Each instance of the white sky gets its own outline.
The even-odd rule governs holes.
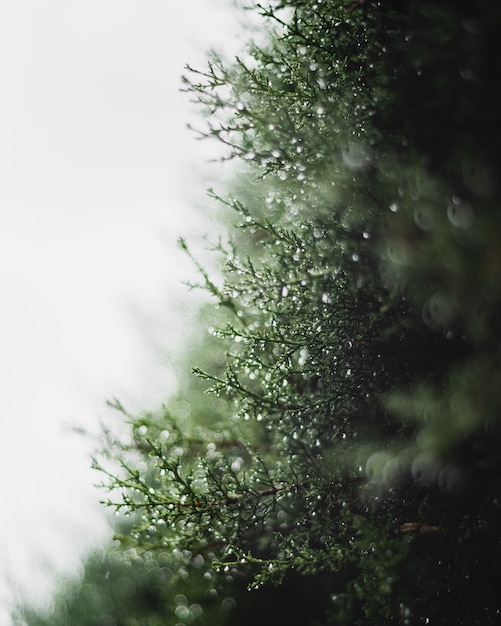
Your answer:
[[[89,469],[90,446],[66,428],[74,423],[93,429],[106,412],[105,400],[116,396],[133,409],[157,405],[172,388],[173,378],[166,361],[181,328],[177,303],[185,289],[179,282],[189,276],[192,267],[175,245],[178,236],[205,232],[211,221],[195,207],[205,199],[205,158],[216,146],[201,146],[185,128],[191,114],[187,96],[178,92],[185,63],[202,64],[207,49],[236,46],[234,17],[224,0],[27,0],[0,3],[0,288],[0,471],[2,491],[0,514],[0,626],[10,624],[7,607],[15,593],[29,593],[42,598],[50,587],[53,572],[75,571],[81,551],[108,535],[93,483],[97,478]]]

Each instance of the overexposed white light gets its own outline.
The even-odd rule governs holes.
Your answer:
[[[178,302],[185,292],[180,281],[190,277],[191,265],[175,244],[180,235],[200,236],[210,225],[210,217],[200,212],[206,185],[208,148],[196,142],[185,126],[193,114],[186,95],[179,93],[184,64],[203,64],[208,48],[230,49],[236,45],[236,23],[225,0],[185,0],[180,4],[160,0],[29,0],[0,4],[0,362],[0,470],[2,490],[0,517],[0,625],[10,625],[9,609],[17,594],[43,600],[52,588],[56,574],[75,572],[82,554],[110,534],[93,485],[96,478],[89,468],[93,442],[71,432],[71,424],[93,431],[106,411],[105,400],[116,396],[134,410],[155,406],[175,388],[175,375],[166,364],[169,351],[176,349],[183,323]]]

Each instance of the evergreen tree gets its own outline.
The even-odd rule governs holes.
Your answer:
[[[501,59],[497,45],[501,11],[493,0],[432,3],[321,0],[277,0],[255,7],[269,27],[265,43],[252,43],[231,64],[214,54],[205,70],[189,69],[184,87],[207,111],[206,135],[227,144],[229,158],[243,162],[232,190],[210,194],[212,201],[226,207],[236,227],[226,241],[214,246],[221,259],[222,284],[200,267],[201,283],[215,298],[204,343],[206,358],[194,368],[197,377],[155,414],[130,415],[118,404],[130,423],[130,440],[108,444],[108,455],[119,462],[119,471],[97,464],[109,477],[110,505],[141,520],[122,541],[150,555],[169,553],[187,573],[203,571],[202,579],[229,592],[236,605],[226,623],[377,624],[497,624],[500,618],[501,501],[499,360],[501,283],[499,187],[498,181],[500,134],[498,83]],[[180,623],[205,623],[203,614],[179,619]]]

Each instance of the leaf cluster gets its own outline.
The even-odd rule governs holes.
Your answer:
[[[501,14],[490,1],[441,3],[310,0],[277,1],[255,6],[270,29],[266,44],[253,44],[231,64],[214,54],[205,70],[188,69],[184,87],[206,112],[207,124],[201,135],[226,144],[229,157],[245,163],[233,193],[210,193],[210,199],[231,212],[232,234],[214,250],[223,259],[217,280],[198,262],[202,285],[214,299],[210,332],[197,347],[202,362],[193,369],[197,377],[156,413],[128,417],[131,440],[109,447],[118,469],[104,468],[111,506],[138,517],[128,540],[149,554],[177,554],[185,567],[202,562],[204,572],[230,586],[248,584],[274,622],[291,620],[282,600],[278,618],[267,602],[289,592],[290,612],[303,623],[363,624],[494,624],[498,616],[496,588],[500,580],[501,465],[498,452],[501,435],[499,368],[501,283],[499,190],[495,175],[499,165],[499,98],[491,87],[501,71],[493,56]],[[233,619],[245,625],[246,609],[236,607]]]

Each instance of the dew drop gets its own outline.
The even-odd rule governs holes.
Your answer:
[[[472,225],[474,218],[474,213],[470,204],[455,196],[454,195],[451,202],[448,203],[447,212],[448,217],[453,226],[463,229],[467,229]]]
[[[415,222],[421,229],[426,231],[431,229],[433,227],[434,219],[433,211],[431,207],[423,205],[417,208],[414,212],[414,218]]]

